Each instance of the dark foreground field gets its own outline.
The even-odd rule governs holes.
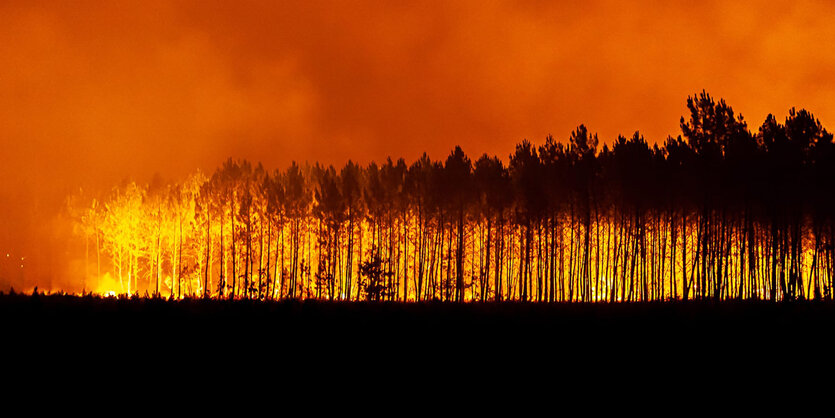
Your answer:
[[[835,353],[830,341],[835,329],[835,303],[820,302],[771,303],[763,302],[690,302],[631,304],[447,304],[347,303],[304,301],[265,302],[200,300],[110,299],[56,295],[0,295],[0,317],[3,321],[6,358],[37,353],[53,364],[78,360],[132,364],[158,360],[176,368],[204,364],[228,367],[268,365],[298,368],[313,367],[390,368],[416,371],[425,366],[466,370],[551,367],[566,368],[640,368],[646,365],[688,368],[723,365],[746,368],[814,367],[831,361]]]
[[[192,399],[218,400],[220,392],[267,390],[266,400],[301,392],[316,405],[323,393],[362,394],[363,402],[374,402],[387,392],[416,401],[510,400],[507,393],[540,390],[540,401],[575,402],[595,406],[614,394],[642,400],[641,405],[657,404],[661,393],[674,393],[683,405],[724,394],[744,403],[765,402],[777,387],[803,391],[822,389],[828,398],[835,348],[831,337],[835,331],[835,303],[691,302],[640,304],[427,304],[227,301],[203,300],[106,299],[55,295],[4,295],[0,295],[0,359],[7,381],[39,386],[51,384],[59,391],[75,387],[93,398],[103,386],[130,399],[153,395],[166,400],[173,393],[189,392]],[[23,369],[23,374],[7,374],[12,369]]]

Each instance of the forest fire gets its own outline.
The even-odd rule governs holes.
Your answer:
[[[346,399],[363,412],[382,410],[393,393],[407,400],[402,405],[481,406],[521,393],[519,406],[542,399],[559,412],[625,404],[647,411],[684,411],[694,405],[728,409],[719,394],[750,405],[806,404],[825,398],[806,389],[825,386],[835,319],[835,139],[830,131],[835,117],[835,2],[720,1],[362,0],[177,0],[61,1],[1,0],[0,7],[0,355],[7,370],[26,369],[6,386],[33,393],[42,404],[60,404],[60,392],[77,388],[66,404],[97,406],[110,398],[153,405],[268,405],[269,410],[317,412]],[[800,370],[815,376],[761,379]],[[738,382],[737,376],[753,376],[762,386]],[[568,392],[573,389],[594,398],[588,402]],[[26,398],[11,395],[15,407]]]
[[[819,299],[832,297],[835,250],[831,214],[835,212],[828,188],[835,180],[835,144],[832,137],[808,111],[792,111],[783,125],[770,116],[755,134],[726,104],[703,93],[687,100],[691,115],[680,123],[684,138],[669,138],[662,147],[650,147],[640,134],[604,145],[581,124],[564,145],[550,137],[539,148],[522,141],[505,165],[500,158],[484,155],[474,162],[456,147],[445,161],[392,159],[363,167],[351,162],[342,167],[295,164],[272,172],[259,165],[230,159],[210,176],[198,171],[177,184],[123,184],[104,196],[73,195],[67,209],[84,244],[84,288],[101,295],[138,294],[175,298],[314,299],[318,300],[611,302],[692,299]]]

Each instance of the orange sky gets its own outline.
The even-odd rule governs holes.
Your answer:
[[[79,186],[108,187],[126,177],[147,181],[154,172],[175,178],[199,168],[210,171],[229,156],[261,161],[269,168],[282,167],[292,159],[340,164],[349,158],[365,162],[390,155],[413,160],[424,150],[439,159],[458,143],[473,157],[485,152],[505,157],[522,137],[539,143],[548,132],[563,140],[581,122],[606,141],[638,129],[652,142],[678,133],[678,119],[685,111],[685,97],[703,89],[728,101],[756,129],[769,111],[783,118],[791,106],[807,107],[831,129],[835,120],[835,4],[828,2],[778,2],[608,1],[452,1],[424,2],[382,1],[302,2],[194,1],[43,2],[4,0],[0,4],[0,251],[31,253],[41,244],[43,229],[38,224],[70,190]]]

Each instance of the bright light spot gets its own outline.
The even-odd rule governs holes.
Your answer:
[[[7,258],[11,256],[10,255],[8,252],[6,255]]]
[[[117,294],[113,291],[109,291],[105,293],[104,296],[109,297],[115,297],[116,295]]]
[[[21,268],[25,267],[21,264],[20,267]]]

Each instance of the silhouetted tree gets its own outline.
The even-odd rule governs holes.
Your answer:
[[[835,275],[835,198],[830,190],[835,181],[835,145],[833,137],[809,111],[790,109],[784,123],[770,114],[756,132],[723,100],[716,101],[704,91],[687,99],[688,115],[680,119],[681,135],[652,145],[638,132],[604,144],[582,124],[562,143],[549,136],[539,147],[522,140],[506,161],[484,154],[474,162],[457,146],[440,162],[424,154],[409,166],[402,158],[360,166],[350,161],[341,168],[292,163],[286,170],[269,173],[260,165],[228,159],[209,178],[199,173],[179,183],[125,181],[106,196],[74,195],[66,208],[84,242],[84,289],[90,280],[103,283],[113,277],[117,285],[98,285],[95,290],[160,295],[167,285],[170,297],[309,298],[420,301],[430,299],[449,301],[637,301],[683,299],[779,299],[832,298]],[[91,275],[91,245],[96,245],[96,275]]]

